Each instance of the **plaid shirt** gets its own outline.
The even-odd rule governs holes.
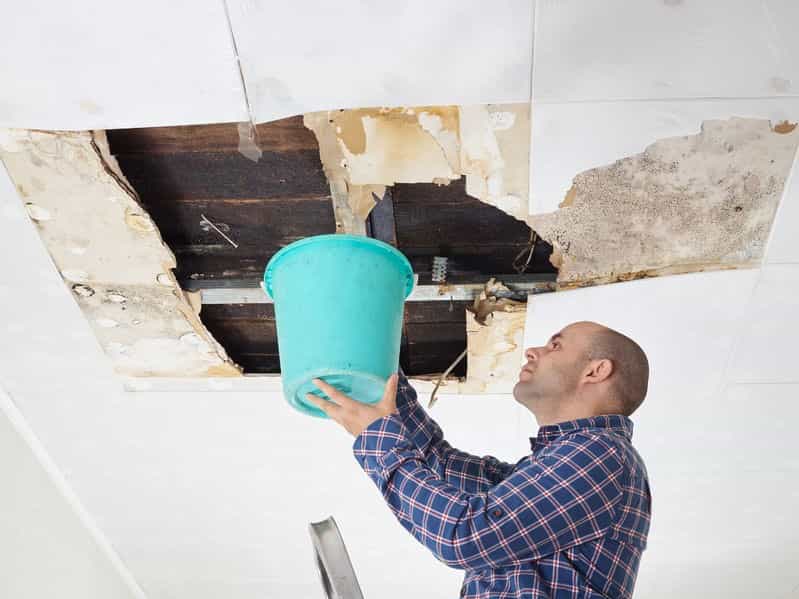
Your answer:
[[[354,441],[352,452],[383,495],[399,522],[446,565],[466,571],[460,596],[472,598],[631,598],[640,559],[645,546],[650,522],[650,495],[644,463],[631,444],[632,422],[623,415],[600,416],[540,427],[537,437],[531,439],[532,453],[512,465],[488,456],[480,458],[454,449],[443,439],[441,429],[421,407],[405,375],[400,371],[396,412],[371,423]]]

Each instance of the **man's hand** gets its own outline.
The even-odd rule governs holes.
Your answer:
[[[334,387],[319,379],[313,379],[313,383],[330,397],[332,401],[327,400],[311,393],[306,394],[307,399],[322,410],[327,415],[356,437],[373,422],[396,411],[396,400],[398,380],[398,374],[394,373],[387,381],[382,399],[377,404],[369,405],[359,402],[341,392]]]

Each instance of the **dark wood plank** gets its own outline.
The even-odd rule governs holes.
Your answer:
[[[239,256],[233,261],[230,256],[192,252],[176,252],[177,267],[175,273],[178,280],[184,288],[188,286],[188,281],[223,281],[229,279],[240,279],[250,286],[258,285],[263,276],[264,270],[269,260],[279,248],[270,248],[261,255]]]
[[[239,144],[238,123],[221,123],[217,124],[106,130],[113,154],[155,154],[189,152],[237,152]],[[313,150],[318,152],[318,145],[314,133],[303,126],[301,115],[256,125],[257,141],[263,152],[279,152],[303,150]]]
[[[203,306],[200,316],[204,324],[219,343],[223,345],[231,358],[248,372],[269,373],[279,373],[279,358],[273,304],[236,304],[220,305],[212,304]]]
[[[234,303],[232,304],[204,304],[201,311],[201,317],[204,323],[225,322],[238,322],[249,323],[253,322],[266,323],[270,328],[263,329],[263,333],[268,335],[274,337],[274,324],[275,320],[274,305],[271,303]]]
[[[445,186],[429,184],[399,184],[394,187],[393,202],[399,248],[410,260],[421,281],[428,283],[433,255],[449,257],[448,274],[456,280],[477,282],[490,276],[516,273],[513,264],[514,258],[529,245],[530,229],[526,224],[483,202],[465,194],[465,178]],[[555,272],[548,259],[552,249],[547,243],[539,241],[526,272]]]
[[[421,375],[444,371],[466,347],[465,306],[471,303],[466,301],[455,301],[450,311],[450,303],[445,301],[431,301],[427,302],[405,302],[405,325],[407,337],[407,367],[403,366],[408,374]],[[466,358],[452,371],[455,376],[466,376]]]
[[[281,247],[289,242],[309,236],[335,232],[335,220],[331,202],[328,198],[287,198],[283,200],[248,198],[209,200],[205,199],[187,199],[176,201],[142,198],[142,202],[158,226],[166,242],[177,252],[181,246],[228,246],[233,252],[227,250],[223,253],[228,257],[250,254],[265,247]],[[203,215],[239,246],[238,251],[217,231],[202,219]]]
[[[528,226],[496,208],[465,194],[465,183],[462,179],[445,186],[438,186],[431,184],[404,184],[395,186],[394,199],[395,218],[397,222],[400,245],[404,247],[435,247],[443,245],[487,244],[524,245],[529,241],[530,230]],[[458,201],[451,201],[457,192]]]
[[[454,323],[465,326],[465,318],[464,311],[467,306],[473,303],[470,301],[459,300],[452,302],[452,310],[450,310],[450,301],[422,301],[406,302],[404,306],[404,321],[406,325]]]
[[[195,275],[194,279],[217,280],[240,277],[250,280],[260,279],[268,260],[283,247],[295,241],[311,236],[335,232],[335,220],[331,202],[326,198],[289,198],[281,200],[269,199],[237,199],[164,201],[156,198],[142,198],[142,202],[158,226],[162,236],[176,256],[178,279],[183,282]],[[235,247],[202,219],[203,215],[236,243]]]
[[[406,317],[404,350],[401,349],[401,363],[407,374],[418,375],[442,372],[466,347],[465,318],[463,307],[469,302],[455,302],[453,311],[449,311],[448,302],[407,302],[405,308]],[[201,319],[215,337],[226,349],[232,359],[245,368],[245,372],[279,372],[278,348],[273,304],[230,304],[226,305],[204,305],[201,314]],[[464,363],[454,371],[457,376],[464,376],[466,367]]]
[[[122,154],[116,156],[123,173],[143,199],[156,198],[162,201],[173,201],[186,199],[275,198],[324,197],[329,195],[329,186],[316,150],[285,152],[265,152],[258,163],[252,162],[237,152],[192,152],[169,154]]]
[[[279,354],[276,338],[274,321],[266,321],[233,319],[231,320],[209,321],[205,324],[217,340],[228,351]]]

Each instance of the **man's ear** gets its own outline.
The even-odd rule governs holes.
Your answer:
[[[598,383],[608,379],[615,369],[613,362],[610,359],[604,358],[603,359],[591,360],[587,366],[584,372],[583,378],[586,383]]]

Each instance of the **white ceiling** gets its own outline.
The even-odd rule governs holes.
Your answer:
[[[226,0],[254,120],[263,122],[316,110],[350,107],[526,102],[530,100],[530,61],[532,37],[532,10],[528,0],[503,0],[493,3],[489,11],[480,0],[446,0],[433,3],[416,0],[402,3],[324,2],[317,0],[298,0],[283,4],[249,0]],[[247,104],[222,0],[163,2],[148,0],[125,4],[86,0],[79,11],[67,3],[35,1],[0,5],[0,21],[13,24],[0,39],[0,54],[15,58],[0,62],[0,80],[5,84],[0,105],[0,127],[59,129],[117,128],[248,120]]]
[[[367,597],[452,596],[459,587],[461,574],[441,565],[399,527],[350,453],[351,438],[333,425],[292,411],[279,395],[228,391],[125,393],[54,267],[4,172],[0,175],[0,254],[3,258],[0,378],[12,397],[0,405],[32,450],[52,480],[62,475],[65,485],[32,484],[32,500],[52,492],[70,506],[47,508],[73,545],[105,547],[91,557],[100,577],[133,575],[134,582],[94,596],[137,596],[136,584],[148,599],[254,598],[268,596],[321,596],[307,532],[307,522],[336,516]],[[763,269],[666,277],[534,297],[525,336],[537,344],[569,320],[596,319],[634,335],[651,354],[653,371],[651,395],[636,419],[635,441],[649,466],[654,496],[651,544],[643,559],[638,588],[640,597],[715,597],[788,596],[799,585],[796,564],[797,444],[789,426],[798,409],[799,381],[791,361],[797,336],[796,300],[799,288],[799,176],[794,176],[782,201]],[[797,3],[706,0],[635,3],[550,0],[536,2],[533,126],[533,206],[556,206],[575,173],[639,151],[659,137],[696,133],[702,120],[742,115],[799,120],[797,43],[785,28],[799,17]],[[3,21],[15,23],[0,40],[1,66],[0,126],[76,129],[246,120],[246,108],[221,3],[209,1],[186,3],[139,2],[133,7],[97,2],[77,13],[54,2],[3,5]],[[357,14],[355,3],[292,5],[269,20],[258,3],[238,0],[229,3],[247,77],[267,84],[254,107],[258,118],[342,105],[524,101],[530,96],[520,57],[529,56],[530,18],[524,0],[491,5],[457,2]],[[535,421],[511,397],[442,397],[433,412],[454,446],[516,462],[527,450]],[[36,478],[22,444],[4,427],[3,439]],[[61,597],[86,597],[86,591],[64,579]],[[15,571],[33,589],[44,568]],[[387,576],[386,564],[401,563],[413,576]],[[69,510],[82,512],[83,528],[69,528]],[[0,557],[14,550],[0,540]],[[4,481],[13,465],[2,461]]]
[[[214,0],[161,2],[157,0],[143,0],[133,3],[92,0],[81,2],[80,10],[70,3],[40,0],[4,2],[0,5],[0,21],[8,25],[0,41],[0,79],[3,83],[3,93],[0,99],[0,127],[11,127],[74,130],[240,121],[247,120],[246,106],[222,2]]]
[[[764,0],[757,2],[742,0],[669,0],[638,2],[623,0],[537,0],[536,19],[534,99],[538,102],[579,102],[613,100],[740,98],[759,98],[799,94],[799,42],[793,30],[799,11],[799,6],[791,0]]]

